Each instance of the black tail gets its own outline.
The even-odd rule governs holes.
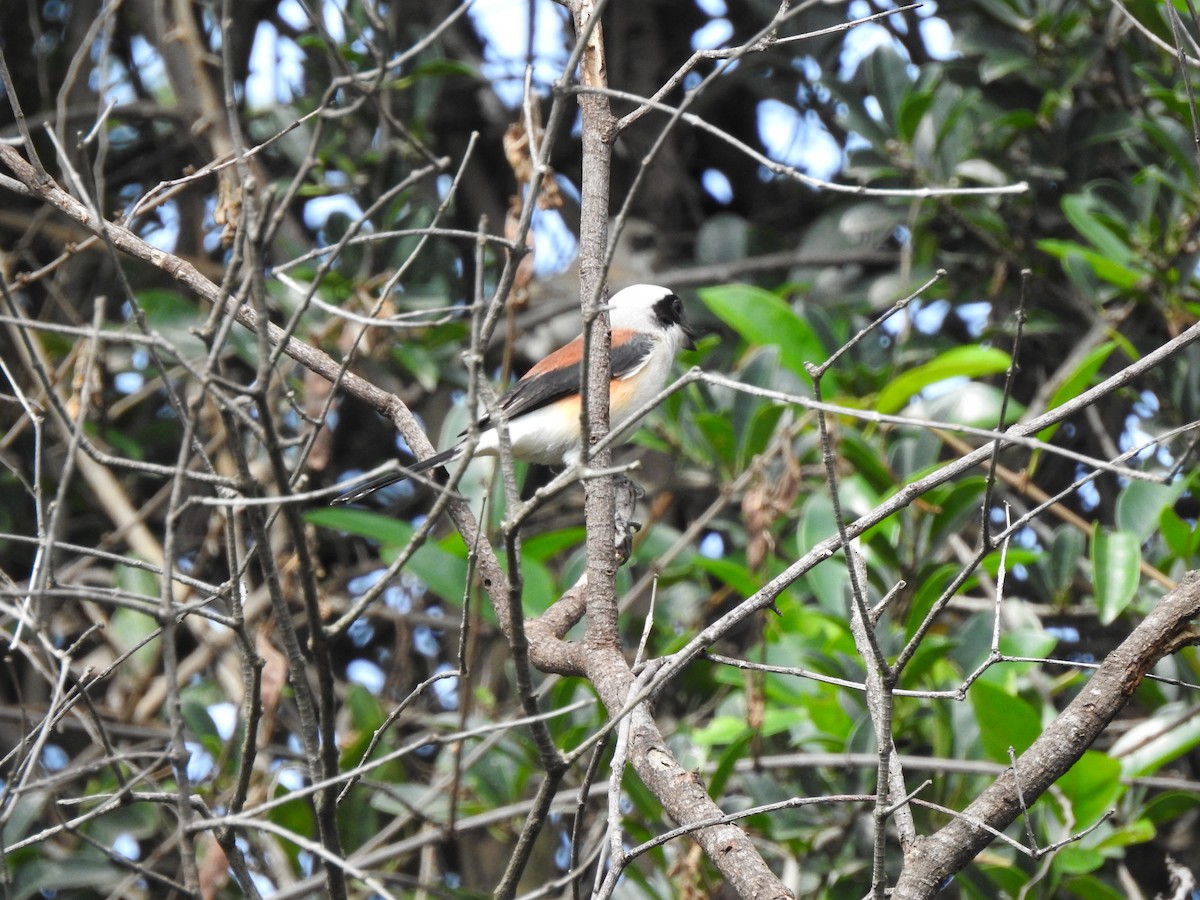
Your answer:
[[[405,480],[414,474],[443,465],[452,460],[460,452],[457,446],[420,461],[416,462],[402,471],[385,474],[364,483],[332,500],[330,505],[346,505],[358,502],[367,496],[385,487]]]

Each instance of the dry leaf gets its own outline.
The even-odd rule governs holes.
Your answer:
[[[520,209],[520,195],[524,193],[524,188],[532,184],[535,173],[535,163],[524,121],[519,120],[509,126],[503,137],[502,142],[506,158],[514,174],[518,187],[516,203]],[[546,210],[561,208],[564,201],[552,169],[547,165],[537,200],[538,209]],[[536,145],[540,148],[544,133],[538,121],[538,106],[532,105]]]
[[[509,299],[510,306],[515,310],[523,309],[528,305],[529,287],[533,279],[536,248],[533,231],[528,231],[524,242],[529,250],[522,258],[517,268]],[[521,211],[519,199],[514,197],[507,210],[504,228],[504,236],[511,241],[516,240]]]
[[[773,529],[776,519],[790,509],[799,492],[801,482],[799,465],[792,453],[790,444],[784,443],[781,449],[782,471],[777,477],[769,478],[761,473],[742,499],[742,511],[748,537],[746,555],[748,569],[756,570],[762,565],[768,554],[774,550],[774,536]]]

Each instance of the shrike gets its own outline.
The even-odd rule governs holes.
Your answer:
[[[611,430],[630,432],[636,423],[632,416],[666,386],[676,354],[683,348],[694,349],[694,333],[685,320],[682,300],[667,288],[642,283],[619,291],[610,301],[612,375],[609,387]],[[583,344],[582,335],[541,360],[498,400],[498,408],[505,417],[513,458],[536,463],[574,465],[582,460],[581,433],[581,396]],[[334,504],[350,504],[381,488],[404,479],[411,474],[451,463],[464,454],[463,440],[453,447],[412,465],[406,471],[384,475],[336,498]],[[478,421],[480,432],[472,457],[500,455],[500,434],[487,414]]]

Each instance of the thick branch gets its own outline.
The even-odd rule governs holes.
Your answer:
[[[701,779],[695,772],[684,769],[669,749],[646,704],[642,703],[630,713],[629,762],[643,783],[663,805],[664,811],[681,826],[722,817],[724,813],[709,796]],[[692,835],[738,895],[749,900],[781,900],[795,897],[769,868],[752,841],[741,828],[733,823],[696,830]],[[620,650],[590,650],[588,656],[589,672],[611,716],[623,710],[635,680]]]
[[[585,458],[609,430],[609,381],[611,377],[611,338],[608,315],[594,310],[595,301],[602,296],[609,210],[613,117],[606,94],[580,94],[579,99],[582,118],[582,162],[580,245],[580,290],[586,347],[581,420]],[[585,514],[588,567],[586,647],[619,647],[613,548],[614,499],[612,478],[595,478],[585,482]],[[596,18],[599,14],[591,0],[581,0],[571,6],[576,32],[585,45],[579,68],[582,85],[602,88],[607,86],[602,27]],[[611,462],[611,452],[603,447],[590,460],[596,468],[607,468]]]
[[[1176,641],[1200,612],[1200,570],[1187,573],[1177,588],[1163,598],[1122,644],[1112,651],[1078,695],[1017,761],[1021,791],[1028,806],[1076,763],[1123,707],[1148,671],[1165,655],[1177,648]],[[982,823],[1001,831],[1015,820],[1021,811],[1013,770],[1009,768],[957,818],[934,834],[917,839],[892,896],[904,900],[932,897],[946,880],[966,866],[994,839],[992,833],[970,822]]]

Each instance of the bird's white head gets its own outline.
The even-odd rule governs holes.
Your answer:
[[[629,329],[650,334],[661,333],[676,352],[682,348],[694,349],[695,334],[686,321],[682,301],[674,292],[667,288],[655,285],[639,284],[621,290],[612,297],[609,305],[611,328]]]

